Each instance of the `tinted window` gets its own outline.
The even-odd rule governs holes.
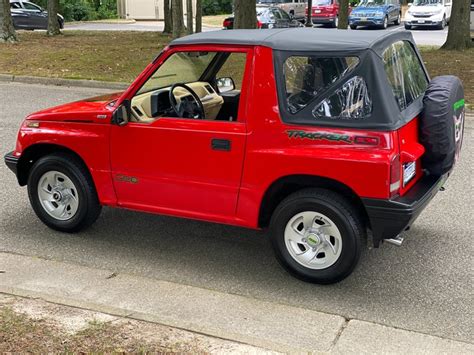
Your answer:
[[[383,53],[384,66],[396,100],[401,110],[403,110],[419,97],[423,95],[427,87],[427,79],[421,63],[411,44],[405,41],[400,41],[389,46]]]
[[[17,2],[13,2],[15,3],[10,3],[11,10],[12,9],[21,9],[21,5]]]
[[[41,8],[31,3],[23,2],[23,5],[26,10],[41,11]]]
[[[292,56],[286,59],[283,68],[283,72],[285,85],[286,103],[288,110],[291,114],[295,114],[311,104],[316,105],[315,99],[334,83],[344,77],[357,66],[360,60],[356,57],[327,58],[300,56]]]

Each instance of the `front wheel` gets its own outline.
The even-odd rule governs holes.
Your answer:
[[[357,29],[357,25],[350,25],[350,27],[352,30],[356,30]]]
[[[383,22],[382,26],[380,26],[384,29],[387,29],[388,27],[388,16],[385,16]]]
[[[331,26],[333,28],[338,28],[338,26],[339,20],[338,15],[337,15],[334,20],[334,21]]]
[[[446,17],[444,16],[442,20],[438,26],[438,29],[442,30],[445,29],[446,25]]]
[[[412,28],[412,26],[407,24],[404,25],[404,26],[406,30],[411,30]]]
[[[291,195],[281,202],[273,214],[271,222],[271,240],[277,259],[284,268],[296,277],[306,281],[321,284],[328,284],[340,281],[352,273],[358,262],[360,254],[361,240],[365,235],[363,223],[357,212],[348,201],[338,194],[328,190],[316,189],[306,189]]]
[[[91,225],[98,217],[102,209],[98,199],[94,184],[88,170],[79,159],[71,155],[62,153],[56,153],[40,158],[31,169],[28,180],[28,193],[31,205],[41,221],[51,228],[63,232],[77,232]]]

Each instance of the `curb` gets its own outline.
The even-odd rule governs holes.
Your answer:
[[[32,76],[20,76],[5,74],[0,74],[0,82],[12,82],[30,84],[36,84],[57,86],[78,87],[88,88],[109,89],[124,90],[128,88],[129,84],[117,82],[108,82],[92,80],[67,79],[57,78],[36,77]]]

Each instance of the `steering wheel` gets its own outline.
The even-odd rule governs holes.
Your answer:
[[[169,100],[172,108],[178,117],[183,118],[205,119],[205,113],[203,104],[199,97],[190,87],[183,83],[176,83],[170,88],[169,95]],[[173,92],[178,87],[182,88],[189,92],[193,100],[188,100],[189,96],[183,96],[179,103],[175,96]]]

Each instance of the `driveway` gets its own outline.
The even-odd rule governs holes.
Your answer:
[[[474,223],[472,209],[474,198],[474,118],[466,121],[465,138],[461,160],[446,186],[446,192],[440,192],[411,229],[402,248],[386,244],[379,249],[365,250],[358,267],[351,277],[336,285],[318,286],[296,280],[281,269],[275,259],[265,234],[239,228],[109,208],[104,208],[102,215],[93,227],[78,235],[67,235],[52,231],[38,220],[29,206],[26,189],[18,186],[14,176],[4,165],[0,163],[0,251],[16,253],[109,270],[187,285],[210,289],[226,293],[353,318],[463,341],[474,342],[473,285],[474,268],[472,263]],[[99,90],[0,83],[0,151],[5,153],[13,149],[18,127],[23,117],[30,112],[61,103],[99,94]]]
[[[65,30],[75,30],[120,31],[163,31],[163,21],[138,21],[134,23],[114,24],[90,22],[66,24]],[[411,31],[417,44],[419,45],[442,46],[446,40],[448,28],[444,30],[419,29]],[[398,26],[390,26],[387,31],[405,31],[403,24]],[[221,30],[220,28],[203,26],[203,31],[208,31]],[[379,29],[373,29],[360,27],[358,30],[368,30],[383,31]],[[334,29],[326,29],[329,30],[336,30]]]

